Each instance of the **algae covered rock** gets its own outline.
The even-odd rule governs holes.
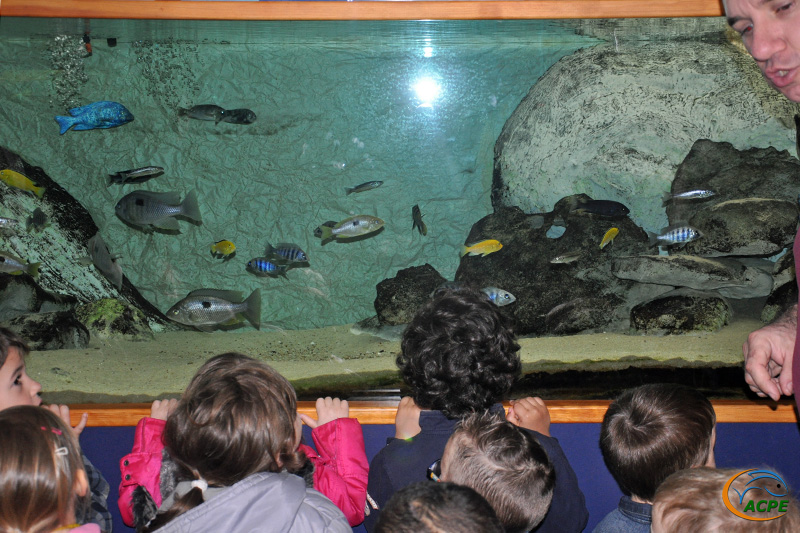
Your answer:
[[[634,328],[642,332],[650,334],[660,333],[671,334],[678,334],[696,331],[716,331],[729,323],[731,316],[731,309],[727,302],[721,297],[689,290],[680,290],[633,307],[631,314],[631,323]]]
[[[153,337],[153,333],[149,326],[145,315],[138,309],[124,302],[111,298],[106,298],[76,307],[75,314],[78,320],[94,335],[100,338],[109,338],[119,336],[130,338],[134,340],[148,340]]]

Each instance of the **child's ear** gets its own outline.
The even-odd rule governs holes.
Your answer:
[[[79,498],[85,497],[89,489],[89,485],[87,475],[84,469],[81,468],[76,474],[75,483],[75,493]]]

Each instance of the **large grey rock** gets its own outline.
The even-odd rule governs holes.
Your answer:
[[[495,147],[495,169],[491,198],[495,208],[517,206],[527,213],[546,211],[560,198],[580,191],[595,197],[622,201],[631,208],[633,218],[641,225],[656,229],[666,224],[658,192],[669,190],[676,168],[699,137],[724,140],[748,139],[746,146],[780,136],[788,148],[796,106],[767,86],[751,58],[734,46],[716,43],[679,41],[636,46],[601,45],[579,51],[558,61],[532,88],[505,125]]]
[[[741,299],[767,296],[772,289],[773,279],[771,275],[761,269],[747,266],[735,260],[718,260],[689,255],[662,256],[658,255],[641,255],[618,258],[613,264],[612,271],[616,277],[644,283],[652,283],[708,291],[714,290],[723,296]]]
[[[797,227],[798,213],[797,202],[767,198],[745,198],[726,201],[700,209],[689,220],[689,225],[701,232],[703,237],[687,244],[684,250],[686,253],[710,257],[727,256],[753,256],[768,257],[776,254],[793,243]]]
[[[54,294],[62,300],[78,303],[86,303],[109,297],[125,301],[141,310],[153,327],[164,327],[169,323],[162,313],[139,293],[128,279],[124,278],[122,287],[119,291],[93,266],[83,266],[82,259],[89,255],[86,245],[89,239],[98,232],[98,228],[87,210],[39,167],[32,166],[15,153],[0,146],[0,168],[8,168],[21,173],[46,190],[40,199],[30,193],[3,185],[0,189],[0,204],[3,208],[2,216],[24,221],[37,207],[43,210],[51,225],[40,233],[28,233],[24,229],[13,234],[4,236],[4,248],[29,262],[41,262],[40,275],[35,282],[38,287],[35,298],[41,299],[43,292]],[[42,310],[31,303],[30,293],[26,296],[20,292],[16,292],[24,301],[9,305],[3,313],[6,319],[16,312]],[[14,290],[20,289],[19,284],[14,284]]]
[[[615,258],[646,253],[649,249],[645,232],[627,217],[613,220],[573,213],[562,207],[574,203],[575,197],[560,200],[553,212],[528,216],[518,208],[502,208],[478,221],[469,233],[466,243],[474,243],[486,239],[498,239],[503,245],[503,249],[485,256],[463,256],[455,276],[456,281],[477,287],[496,286],[515,294],[516,302],[502,308],[515,318],[517,334],[563,334],[592,330],[627,331],[631,306],[672,289],[650,284],[638,284],[612,275],[611,267]],[[620,230],[615,240],[601,250],[599,245],[603,236],[612,226]],[[574,251],[580,255],[576,260],[566,263],[553,263],[554,258]],[[554,223],[560,219],[563,227]]]
[[[636,306],[631,310],[631,324],[635,329],[650,334],[677,334],[698,331],[716,331],[729,323],[731,315],[731,308],[725,300],[717,295],[698,292],[687,289],[682,289]]]
[[[32,313],[68,310],[76,305],[77,300],[74,296],[54,294],[44,290],[28,275],[15,275],[0,273],[0,321],[6,321],[21,315]]]
[[[377,294],[374,304],[379,322],[382,325],[396,325],[409,323],[419,307],[429,300],[433,291],[447,280],[430,265],[426,264],[418,267],[412,267],[400,270],[395,277],[383,280],[376,286]]]
[[[779,151],[772,147],[739,150],[729,143],[699,139],[694,143],[677,169],[670,190],[674,193],[708,188],[716,193],[713,197],[699,201],[672,201],[665,207],[670,224],[693,219],[700,212],[732,200],[755,199],[767,199],[780,200],[796,204],[800,185],[800,160],[785,151]],[[753,204],[754,215],[759,216],[761,211],[770,206]]]
[[[50,350],[87,348],[90,337],[89,332],[72,311],[60,311],[56,312],[21,315],[2,324],[15,332],[23,338],[32,350]]]

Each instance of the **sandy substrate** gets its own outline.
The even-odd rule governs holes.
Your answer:
[[[380,338],[369,334],[353,334],[350,324],[315,330],[201,333],[197,332],[173,332],[157,334],[152,341],[141,342],[93,340],[88,349],[33,352],[28,359],[28,369],[31,376],[42,384],[44,401],[61,403],[96,402],[141,402],[180,393],[198,367],[211,356],[227,351],[238,351],[266,361],[291,380],[301,395],[306,391],[349,391],[398,386],[394,359],[399,350],[399,342]],[[718,332],[677,336],[637,336],[613,334],[599,334],[526,339],[520,339],[524,372],[546,371],[553,372],[568,369],[607,371],[632,365],[645,367],[654,365],[675,367],[688,366],[728,366],[741,364],[741,345],[748,333],[761,325],[756,320],[740,320]]]

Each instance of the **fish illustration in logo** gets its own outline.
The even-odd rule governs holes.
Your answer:
[[[768,470],[750,469],[739,472],[731,477],[724,486],[722,492],[723,503],[732,513],[742,518],[753,521],[763,521],[772,520],[785,514],[785,510],[781,509],[776,499],[785,498],[789,495],[788,487],[784,480],[776,473]],[[748,512],[757,513],[766,513],[776,509],[782,513],[777,515],[773,513],[768,516],[749,515]],[[738,502],[731,502],[730,495],[731,491],[737,495]],[[750,496],[749,500],[745,505],[745,497],[749,491],[756,491]],[[763,501],[767,501],[766,510],[759,507]],[[741,490],[734,485],[740,486]]]
[[[134,117],[131,112],[120,103],[109,101],[99,101],[88,105],[67,110],[71,116],[56,116],[55,119],[60,127],[60,134],[64,134],[71,128],[75,131],[110,128],[122,125],[132,121]]]

